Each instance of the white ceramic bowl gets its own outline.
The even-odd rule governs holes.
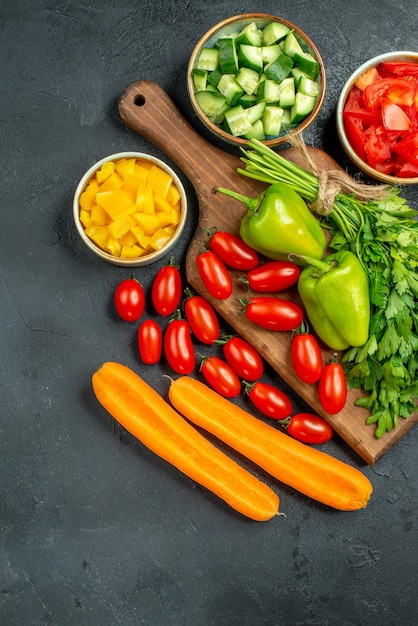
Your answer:
[[[187,75],[187,85],[189,97],[194,110],[201,123],[205,126],[217,137],[235,146],[244,146],[249,142],[241,137],[235,137],[211,121],[202,111],[195,98],[195,89],[192,75],[192,71],[195,67],[203,47],[213,47],[221,36],[226,36],[240,32],[246,26],[254,22],[259,29],[263,28],[270,22],[278,22],[285,25],[296,33],[298,37],[302,38],[310,51],[319,64],[319,81],[320,89],[314,109],[294,130],[301,132],[310,126],[318,115],[324,100],[326,89],[326,73],[324,63],[319,51],[311,39],[296,25],[280,17],[262,13],[247,13],[228,18],[213,26],[200,38],[193,51],[189,61]],[[287,131],[285,130],[276,137],[267,139],[262,142],[271,147],[281,145],[287,141]]]
[[[336,122],[338,135],[342,145],[347,155],[356,166],[363,172],[372,178],[382,182],[390,184],[403,185],[418,184],[418,177],[410,178],[403,178],[385,174],[376,170],[359,157],[348,140],[344,124],[343,111],[349,95],[357,79],[366,71],[375,67],[383,61],[412,61],[418,64],[418,52],[404,51],[397,51],[381,54],[367,61],[357,68],[349,78],[345,84],[342,90],[338,101],[336,113]]]
[[[177,243],[183,231],[185,224],[188,210],[186,193],[183,185],[176,173],[165,163],[161,160],[149,154],[137,152],[122,152],[113,154],[102,159],[90,167],[81,179],[76,189],[73,200],[73,217],[77,232],[84,243],[92,252],[102,259],[115,265],[130,267],[150,264],[164,257]],[[180,195],[180,219],[172,236],[163,247],[159,249],[135,258],[124,258],[113,255],[96,245],[86,234],[85,228],[80,220],[80,197],[96,173],[106,162],[113,161],[117,161],[126,158],[134,158],[154,164],[166,172],[171,176],[176,187]]]

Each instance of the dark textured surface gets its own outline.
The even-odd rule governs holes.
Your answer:
[[[351,513],[334,512],[266,479],[280,494],[285,516],[264,524],[247,521],[147,451],[115,425],[93,398],[89,377],[104,360],[121,360],[136,369],[165,396],[167,390],[166,365],[144,368],[137,358],[134,327],[117,321],[111,306],[112,290],[127,272],[91,257],[77,237],[71,221],[72,196],[79,179],[92,163],[113,152],[139,149],[163,157],[159,150],[125,127],[117,114],[117,99],[125,86],[142,77],[160,83],[191,123],[197,126],[185,90],[186,65],[194,44],[207,28],[224,17],[246,11],[275,12],[304,28],[322,52],[328,72],[328,92],[319,120],[304,136],[307,142],[323,148],[351,172],[336,139],[334,113],[339,91],[352,69],[372,56],[392,49],[416,50],[416,1],[329,1],[284,3],[139,1],[0,0],[0,132],[2,151],[0,175],[0,335],[1,357],[0,418],[0,624],[7,626],[139,626],[248,626],[398,626],[418,623],[417,578],[417,431],[416,427],[372,468],[367,466],[337,438],[323,448],[359,468],[373,481],[374,493],[367,510]],[[175,258],[182,261],[197,221],[195,192],[183,175],[190,201],[190,219]],[[157,268],[152,266],[137,273],[147,292]],[[413,206],[418,207],[417,188],[404,191]],[[295,409],[307,408],[292,394]]]

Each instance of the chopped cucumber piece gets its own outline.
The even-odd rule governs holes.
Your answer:
[[[257,46],[261,46],[263,43],[263,34],[261,30],[256,27],[258,26],[254,23],[250,23],[242,29],[236,40],[237,45],[243,44],[248,45]]]
[[[209,83],[214,86],[217,87],[218,83],[222,76],[223,75],[219,68],[216,69],[208,73],[208,83]]]
[[[266,103],[264,102],[258,102],[258,103],[246,109],[247,118],[248,118],[251,123],[252,124],[253,124],[258,120],[262,118],[264,112],[266,107]]]
[[[295,97],[295,104],[292,106],[290,114],[290,121],[292,125],[300,123],[304,119],[308,116],[315,107],[316,99],[315,97],[303,94],[300,92],[298,92]]]
[[[207,82],[208,74],[207,70],[203,70],[195,67],[192,71],[192,75],[194,87],[194,91],[201,91],[205,90],[207,86]]]
[[[280,107],[285,108],[289,108],[293,106],[295,102],[295,97],[296,93],[295,86],[295,82],[293,76],[291,76],[283,80],[280,86],[280,96],[279,103]]]
[[[196,92],[195,96],[197,103],[203,112],[213,123],[218,124],[222,123],[225,111],[228,109],[228,105],[224,96],[218,92],[205,91]]]
[[[251,128],[248,132],[243,135],[247,139],[257,139],[260,141],[264,141],[266,137],[265,136],[264,127],[261,119],[255,122],[251,127]]]
[[[298,90],[303,94],[315,97],[319,95],[320,88],[319,87],[319,83],[311,79],[304,75],[302,75],[299,80],[298,85]]]
[[[264,64],[270,63],[276,60],[282,52],[282,47],[278,44],[274,44],[270,46],[263,46],[261,50],[262,52],[262,59]]]
[[[242,88],[247,94],[254,94],[257,89],[259,81],[259,73],[252,69],[246,67],[242,67],[237,73],[235,77],[236,80]]]
[[[281,132],[291,127],[291,122],[290,118],[291,112],[290,114],[290,109],[284,109],[283,112],[281,127]]]
[[[264,101],[268,103],[274,103],[278,104],[280,99],[280,85],[276,81],[268,79],[264,79],[259,85],[257,92],[257,96],[260,101]]]
[[[243,95],[244,91],[240,84],[238,83],[233,74],[224,74],[220,80],[217,86],[218,91],[225,97],[228,105],[233,106],[238,103],[239,99]]]
[[[219,50],[216,48],[210,48],[204,47],[201,52],[197,61],[196,68],[206,70],[210,72],[216,69],[219,65]]]
[[[238,105],[229,109],[225,113],[225,119],[227,123],[231,133],[234,136],[240,136],[250,131],[252,125],[248,118],[246,114],[246,110],[242,106]]]
[[[270,63],[265,66],[264,71],[267,77],[280,83],[288,76],[293,65],[292,59],[285,54],[281,53],[278,58],[274,61]]]
[[[219,58],[219,62],[220,68],[223,74],[235,74],[239,69],[237,53],[235,44],[235,40],[232,38],[223,38],[218,41]]]
[[[283,115],[283,109],[278,106],[266,106],[262,119],[265,135],[274,137],[280,134]]]
[[[260,47],[243,44],[238,47],[238,57],[240,65],[254,70],[258,72],[262,71],[264,66],[263,62],[262,53],[262,48]]]
[[[263,30],[264,45],[270,45],[277,42],[281,39],[286,36],[290,29],[285,24],[278,22],[269,22]]]
[[[316,60],[310,53],[306,52],[300,53],[295,53],[293,59],[296,66],[308,75],[308,78],[315,79],[319,73],[319,64]]]
[[[294,33],[291,30],[287,35],[284,41],[284,51],[289,57],[293,58],[296,53],[303,54],[303,50],[301,46]]]
[[[248,94],[244,93],[241,97],[237,103],[244,107],[242,108],[248,108],[256,104],[257,102],[257,96],[254,94]]]

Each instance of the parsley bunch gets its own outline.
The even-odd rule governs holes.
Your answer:
[[[417,212],[409,207],[396,188],[389,188],[383,200],[360,201],[352,194],[339,193],[335,196],[332,212],[320,220],[331,233],[330,247],[336,250],[349,249],[357,255],[365,270],[369,280],[371,304],[370,336],[365,346],[349,348],[343,356],[344,367],[350,388],[362,388],[367,395],[360,397],[355,404],[367,408],[370,414],[365,423],[375,425],[375,435],[378,439],[397,426],[400,418],[406,419],[416,410],[415,399],[418,395],[418,383],[416,379],[418,361],[415,355],[418,348],[418,317],[416,310],[418,291],[418,229]],[[289,185],[312,205],[318,198],[319,180],[316,175],[287,160],[256,140],[250,140],[250,151],[243,150],[246,168],[237,170],[244,175],[267,183],[283,182]]]

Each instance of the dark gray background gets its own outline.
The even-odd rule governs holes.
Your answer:
[[[84,249],[74,230],[71,215],[72,195],[81,176],[92,163],[116,151],[137,150],[163,156],[157,148],[125,127],[117,114],[117,99],[126,85],[142,78],[159,82],[191,123],[200,131],[185,90],[187,60],[198,38],[218,20],[247,11],[276,13],[303,27],[321,50],[327,67],[328,91],[322,112],[305,137],[307,142],[324,148],[354,175],[337,142],[334,115],[339,92],[351,72],[366,59],[389,50],[417,49],[416,0],[333,0],[278,2],[84,0],[0,0],[0,138],[2,155],[0,173],[0,348],[0,623],[5,626],[134,626],[294,626],[299,625],[388,626],[418,623],[417,576],[417,431],[416,427],[373,467],[368,467],[338,437],[322,448],[361,469],[372,481],[375,491],[367,510],[349,513],[330,510],[273,481],[268,481],[280,494],[284,516],[262,525],[245,519],[147,451],[113,423],[94,399],[90,383],[91,373],[107,360],[120,360],[138,371],[165,396],[167,392],[166,365],[146,368],[139,363],[133,326],[117,321],[110,302],[114,288],[129,272],[96,259]],[[196,225],[198,208],[194,191],[181,172],[190,200],[190,218],[175,257],[181,263]],[[159,264],[137,272],[147,292]],[[404,195],[418,209],[417,188],[408,188]],[[268,369],[266,378],[287,389]],[[295,410],[307,408],[293,394]]]

